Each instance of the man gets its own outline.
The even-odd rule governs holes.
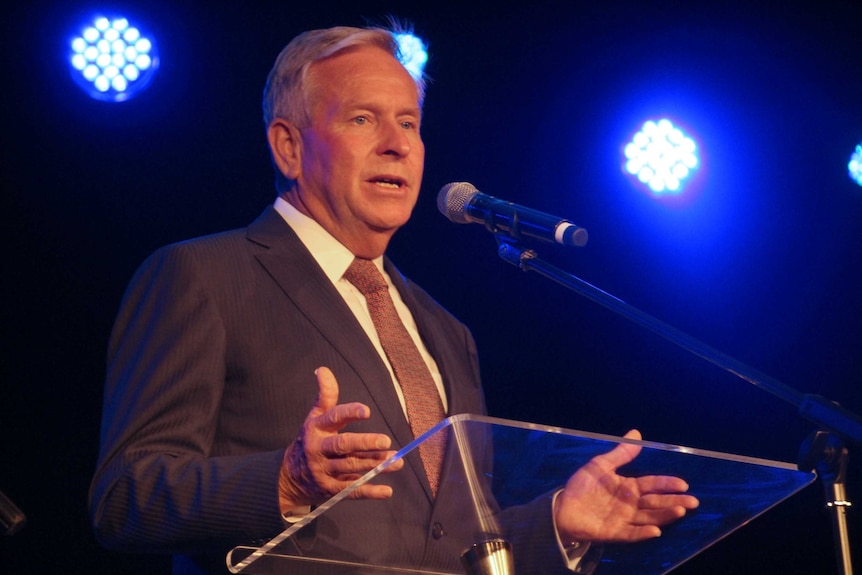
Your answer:
[[[371,299],[349,279],[355,258],[376,268],[424,368],[439,415],[485,412],[475,347],[469,331],[383,257],[391,237],[408,220],[418,196],[425,160],[420,132],[423,89],[400,64],[392,34],[378,29],[333,28],[300,34],[279,56],[268,80],[263,104],[268,140],[277,175],[278,200],[247,228],[169,246],[152,255],[133,278],[119,313],[109,349],[100,456],[90,495],[90,511],[98,539],[110,548],[175,553],[175,573],[224,572],[224,552],[235,545],[266,540],[284,529],[285,521],[327,500],[413,439],[426,408],[411,411],[411,392],[401,382],[398,354],[393,355],[371,312]],[[317,554],[363,562],[456,568],[461,546],[460,503],[438,483],[423,455],[413,453],[379,480],[362,486],[347,501],[320,518],[309,538],[294,543]],[[637,454],[628,444],[590,462],[551,500],[541,504],[546,529],[530,534],[552,542],[635,541],[659,535],[659,528],[697,505],[683,481],[673,477],[621,478],[614,470]],[[565,549],[560,549],[554,564],[566,568]]]

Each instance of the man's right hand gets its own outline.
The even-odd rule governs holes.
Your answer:
[[[387,435],[371,433],[339,433],[343,428],[352,422],[368,419],[371,414],[370,407],[360,403],[338,404],[339,388],[333,373],[327,367],[320,367],[315,371],[319,387],[318,398],[305,420],[298,437],[285,451],[279,482],[279,501],[282,514],[301,506],[320,504],[338,493],[382,462],[394,455],[396,451],[390,450],[391,440]],[[390,486],[366,483],[351,493],[349,498],[385,499],[393,494]],[[399,460],[386,470],[395,471],[403,467],[403,460]]]

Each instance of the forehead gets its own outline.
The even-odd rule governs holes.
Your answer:
[[[340,100],[346,100],[374,95],[405,98],[418,108],[419,91],[415,81],[406,69],[393,55],[376,46],[360,46],[345,50],[325,59],[316,62],[309,67],[306,79],[310,95],[315,100],[336,97]]]

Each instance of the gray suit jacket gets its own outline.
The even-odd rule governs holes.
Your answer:
[[[250,227],[167,246],[153,254],[136,273],[124,298],[110,342],[99,462],[90,490],[90,510],[97,537],[107,548],[178,553],[189,557],[176,564],[203,566],[211,556],[213,571],[224,572],[224,552],[235,544],[260,543],[284,529],[278,510],[277,481],[283,450],[295,437],[318,392],[313,370],[322,364],[332,369],[340,385],[340,402],[361,402],[371,406],[371,419],[351,426],[350,431],[386,433],[398,449],[413,440],[386,368],[342,298],[286,223],[270,206]],[[396,490],[391,500],[347,502],[315,527],[313,538],[300,542],[321,551],[351,555],[358,549],[365,554],[403,557],[409,563],[432,561],[455,553],[446,544],[459,529],[457,508],[464,506],[441,495],[434,504],[418,456],[410,455],[404,470],[386,477]],[[469,331],[417,286],[402,276],[387,259],[385,267],[415,318],[421,336],[441,369],[452,413],[485,413],[475,345]]]

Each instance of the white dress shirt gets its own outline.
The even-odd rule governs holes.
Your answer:
[[[388,370],[406,418],[406,406],[403,394],[381,344],[372,320],[365,298],[353,284],[342,277],[355,257],[346,247],[337,240],[316,221],[300,212],[288,202],[279,197],[274,204],[276,210],[297,235],[338,291],[368,336]],[[382,256],[372,260],[381,272],[389,288],[389,292],[399,316],[417,347],[435,382],[443,404],[444,412],[448,412],[448,404],[442,377],[435,361],[422,341],[414,319],[388,275],[383,268],[383,260]],[[339,374],[334,374],[337,380]]]

